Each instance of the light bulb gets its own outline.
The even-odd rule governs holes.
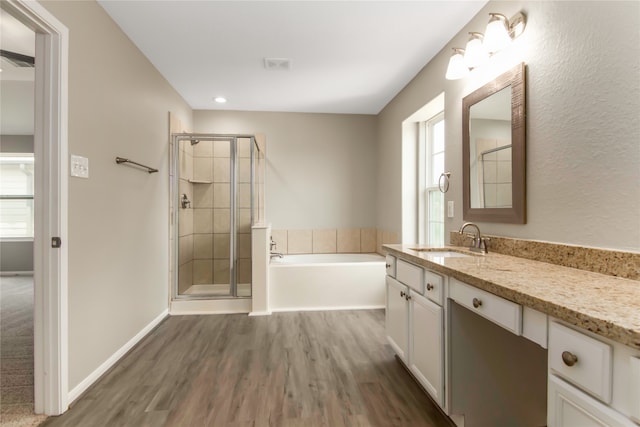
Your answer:
[[[460,79],[466,76],[469,72],[469,70],[465,63],[463,53],[464,55],[464,49],[457,48],[453,48],[454,52],[450,59],[445,77],[448,80],[455,80]]]
[[[503,14],[490,13],[491,18],[486,28],[483,44],[485,50],[490,54],[497,52],[509,46],[512,40],[509,34],[507,18]]]
[[[465,63],[468,68],[476,68],[484,64],[488,59],[488,54],[485,49],[482,42],[483,40],[483,35],[480,33],[473,32],[469,34],[472,35],[471,36],[465,48],[464,59]]]

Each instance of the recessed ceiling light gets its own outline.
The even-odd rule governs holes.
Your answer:
[[[220,103],[225,103],[227,102],[226,98],[222,97],[218,96],[220,97],[215,97],[214,100],[215,102]]]

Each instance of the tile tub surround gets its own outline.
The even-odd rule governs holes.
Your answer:
[[[271,235],[277,246],[275,251],[284,254],[338,253],[383,253],[382,245],[386,243],[399,243],[399,238],[397,233],[371,228],[347,228],[343,229],[306,229],[302,230],[294,229],[273,229]]]
[[[495,236],[487,236],[491,238],[488,244],[489,251],[502,254],[569,267],[635,280],[640,280],[640,253],[619,251],[562,244],[510,238]],[[450,238],[451,246],[469,246],[469,239],[460,236],[458,232],[450,232]]]
[[[640,349],[640,281],[623,278],[495,253],[465,257],[437,257],[425,251],[421,252],[411,249],[420,247],[418,245],[384,245],[387,253],[400,257],[408,261],[459,280],[514,302],[537,310],[636,349]],[[462,247],[451,247],[455,250],[466,252]]]

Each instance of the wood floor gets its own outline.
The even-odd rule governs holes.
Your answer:
[[[180,316],[169,317],[84,395],[63,416],[50,418],[42,425],[47,427],[184,426],[250,426],[307,427],[398,426],[451,427],[450,421],[441,414],[395,358],[384,338],[384,310],[280,313],[262,317],[242,315]]]

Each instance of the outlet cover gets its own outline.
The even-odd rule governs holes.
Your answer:
[[[89,178],[89,159],[81,156],[71,155],[70,168],[70,173],[72,177]]]

